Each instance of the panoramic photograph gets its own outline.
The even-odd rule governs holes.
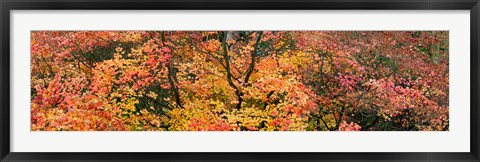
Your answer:
[[[449,131],[449,31],[444,31],[30,31],[31,63],[30,131]]]

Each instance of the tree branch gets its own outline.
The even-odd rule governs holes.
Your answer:
[[[178,89],[176,85],[177,81],[176,75],[174,69],[172,62],[172,60],[170,60],[167,66],[168,74],[168,79],[170,86],[170,88],[174,96],[176,104],[183,108],[183,106],[180,99],[180,95]],[[161,35],[162,44],[165,48],[166,47],[165,42],[165,32],[163,31],[162,30]]]
[[[252,73],[254,69],[255,64],[256,54],[258,50],[258,45],[261,40],[262,34],[263,32],[261,31],[259,32],[258,32],[256,41],[254,46],[254,50],[255,51],[251,52],[251,60],[248,70],[247,70],[244,82],[244,83],[246,86],[249,80],[250,76]]]
[[[227,81],[232,88],[233,86],[236,96],[237,94],[238,99],[238,103],[236,108],[239,109],[241,108],[241,103],[242,105],[243,97],[242,99],[243,94],[238,87],[234,84],[232,80],[233,76],[231,72],[230,65],[230,59],[228,53],[226,39],[225,32],[219,32],[219,37],[222,47],[223,56],[225,61],[225,69],[227,73]]]

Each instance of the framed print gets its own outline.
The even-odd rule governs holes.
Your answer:
[[[1,88],[1,161],[278,161],[478,161],[479,116],[478,107],[478,1],[419,0],[405,1],[327,1],[317,0],[296,2],[279,0],[241,1],[214,1],[196,0],[174,1],[123,1],[119,0],[87,1],[22,1],[2,1]]]

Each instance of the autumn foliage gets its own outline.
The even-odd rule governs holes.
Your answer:
[[[449,52],[448,32],[443,31],[280,31],[89,31],[32,31],[31,36],[31,131],[58,131],[62,130],[83,131],[122,131],[153,130],[176,131],[294,131],[366,131],[370,130],[403,131],[444,131],[449,129]]]

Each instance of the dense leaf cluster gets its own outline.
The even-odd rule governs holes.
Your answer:
[[[380,130],[395,131],[440,131],[449,129],[449,114],[448,31],[390,31],[386,32],[348,31],[138,31],[33,31],[31,35],[31,129],[48,131],[69,130],[157,130],[176,131],[191,130],[225,131],[256,130],[273,131],[281,130],[338,131]]]

